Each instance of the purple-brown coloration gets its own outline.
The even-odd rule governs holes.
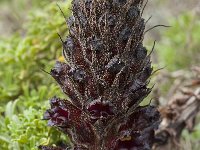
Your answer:
[[[151,106],[140,107],[139,105],[143,100],[151,91],[147,86],[149,82],[149,78],[152,73],[151,61],[146,49],[142,44],[143,40],[145,25],[145,21],[141,16],[141,12],[143,5],[143,0],[73,0],[72,7],[73,16],[69,18],[68,22],[69,30],[69,35],[63,45],[63,53],[67,63],[57,62],[55,66],[51,71],[51,75],[58,83],[63,91],[69,98],[68,100],[62,100],[55,97],[50,101],[51,107],[44,115],[44,119],[48,120],[48,124],[57,128],[69,136],[74,146],[69,149],[77,150],[150,150],[154,140],[154,132],[159,124],[159,114],[155,107]],[[53,147],[41,146],[40,149],[45,150],[58,150],[63,149]]]

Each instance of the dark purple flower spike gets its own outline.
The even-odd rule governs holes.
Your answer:
[[[145,97],[151,92],[151,88],[148,88],[149,79],[153,70],[151,65],[150,54],[147,54],[147,50],[143,45],[143,40],[145,31],[145,21],[142,17],[143,9],[143,0],[72,0],[72,11],[73,15],[67,22],[69,29],[69,35],[63,43],[63,54],[66,60],[66,63],[57,62],[55,66],[51,71],[52,77],[57,81],[64,93],[69,97],[66,101],[55,97],[50,100],[51,108],[47,110],[44,115],[44,119],[48,120],[48,125],[53,126],[57,128],[69,136],[73,144],[72,150],[150,150],[154,141],[154,132],[159,124],[159,114],[155,107],[149,105],[143,107],[139,106]],[[45,150],[60,150],[60,148],[42,146],[39,148]]]

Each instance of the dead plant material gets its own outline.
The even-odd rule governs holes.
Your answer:
[[[162,121],[160,125],[158,130],[156,132],[156,144],[154,145],[154,149],[159,150],[167,150],[182,149],[182,148],[179,143],[179,141],[181,134],[184,129],[188,129],[190,133],[191,132],[193,131],[195,124],[195,119],[197,115],[200,110],[200,67],[195,67],[192,69],[194,73],[190,78],[191,79],[187,79],[188,77],[189,76],[185,77],[183,76],[187,74],[182,74],[182,78],[178,74],[178,78],[174,80],[174,86],[172,86],[173,91],[175,92],[171,98],[168,102],[166,106],[161,106],[159,110],[161,114],[162,118]],[[170,93],[172,93],[172,90],[170,90]],[[171,75],[174,76],[174,74]]]

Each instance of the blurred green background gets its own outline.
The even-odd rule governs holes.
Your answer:
[[[48,107],[48,99],[56,95],[63,95],[61,91],[52,78],[42,70],[49,71],[57,59],[62,59],[61,55],[62,48],[57,33],[64,37],[67,35],[67,27],[64,19],[57,5],[58,3],[67,17],[70,15],[70,0],[66,1],[52,0],[0,0],[0,90],[0,150],[36,150],[38,145],[43,144],[43,145],[60,143],[59,139],[63,138],[66,143],[68,140],[55,130],[46,126],[46,121],[42,120],[43,113]],[[157,24],[161,24],[170,25],[170,28],[157,28],[147,33],[145,39],[145,45],[150,49],[154,40],[157,40],[157,45],[153,57],[154,65],[159,68],[165,66],[165,70],[174,71],[180,69],[187,69],[194,65],[199,65],[200,61],[200,4],[199,0],[155,0],[151,2],[150,0],[144,15],[147,20],[152,14],[152,18],[148,23],[147,28]],[[200,140],[200,125],[197,125],[196,132],[190,135],[185,131],[183,139],[192,145],[193,142],[198,143]],[[190,146],[194,150],[196,146]]]
[[[49,71],[57,59],[60,59],[61,55],[61,43],[58,37],[58,32],[63,37],[67,35],[67,30],[64,18],[63,17],[57,6],[58,3],[62,9],[65,10],[66,16],[70,15],[69,5],[70,3],[65,1],[33,0],[35,1],[27,0],[12,0],[6,1],[0,1],[0,31],[1,35],[0,40],[0,106],[0,150],[29,150],[36,149],[41,144],[55,144],[59,141],[61,134],[55,130],[46,126],[46,121],[41,120],[44,112],[48,107],[48,99],[56,95],[60,95],[61,91],[52,78],[46,73],[43,70]]]

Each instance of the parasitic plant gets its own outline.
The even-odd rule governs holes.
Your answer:
[[[48,120],[48,125],[55,127],[70,137],[73,146],[69,148],[65,148],[49,146],[39,146],[43,150],[62,150],[66,149],[79,150],[151,150],[154,140],[154,132],[157,128],[159,124],[160,116],[157,110],[154,106],[141,106],[139,105],[147,95],[151,92],[151,88],[148,88],[149,78],[152,73],[150,54],[147,54],[147,50],[143,45],[144,32],[146,23],[142,16],[144,7],[143,0],[72,0],[72,10],[73,16],[69,18],[67,22],[69,29],[69,35],[63,43],[63,54],[67,62],[56,62],[55,66],[50,73],[53,78],[57,81],[64,93],[69,97],[65,100],[55,97],[50,100],[51,108],[46,111],[44,115],[44,119]]]

